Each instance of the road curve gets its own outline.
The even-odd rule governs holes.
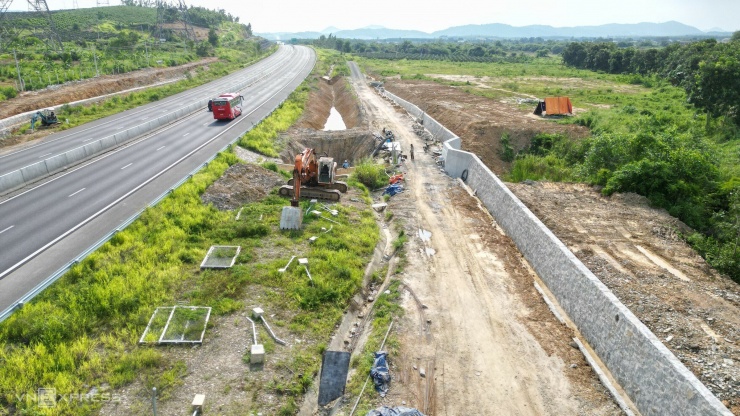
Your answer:
[[[163,99],[64,131],[59,132],[48,136],[33,145],[18,147],[10,151],[0,150],[0,176],[38,162],[64,153],[70,150],[140,125],[144,125],[158,117],[172,113],[196,101],[204,101],[225,92],[232,90],[232,86],[245,81],[256,83],[264,80],[289,62],[291,55],[289,50],[282,48],[270,56],[248,67],[227,76],[200,86]]]
[[[0,311],[13,306],[17,301],[52,274],[141,210],[160,195],[272,112],[305,78],[312,70],[316,58],[312,49],[295,46],[281,46],[280,53],[289,56],[288,60],[269,76],[269,81],[253,85],[241,93],[245,96],[244,114],[229,123],[215,121],[209,112],[196,113],[149,137],[143,138],[74,169],[0,203]]]

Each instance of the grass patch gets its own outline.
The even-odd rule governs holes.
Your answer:
[[[354,376],[348,381],[346,390],[353,398],[358,396],[371,370],[374,359],[374,352],[379,351],[386,333],[392,321],[403,315],[403,309],[400,305],[401,284],[399,280],[393,279],[390,283],[388,289],[390,293],[381,293],[376,300],[373,310],[373,319],[371,329],[366,343],[361,353],[352,359],[351,366],[355,371]],[[381,399],[374,392],[371,379],[357,407],[357,414],[365,414],[380,405]],[[400,341],[391,330],[382,349],[388,352],[389,364],[400,353]]]
[[[298,120],[303,113],[310,89],[309,84],[312,81],[308,80],[303,82],[275,112],[241,137],[238,142],[239,145],[246,148],[269,157],[278,157],[283,145],[276,140],[281,133],[287,130]]]
[[[186,374],[185,363],[164,350],[138,346],[138,340],[156,307],[167,306],[179,301],[198,306],[211,306],[216,317],[245,308],[245,298],[254,293],[260,294],[260,303],[266,310],[279,311],[270,322],[277,332],[306,341],[293,347],[288,357],[278,365],[274,382],[264,385],[246,376],[245,384],[254,386],[255,394],[265,390],[277,397],[279,405],[264,403],[256,405],[270,414],[293,412],[299,397],[311,383],[329,334],[340,319],[351,297],[360,286],[365,266],[380,236],[371,208],[361,210],[338,206],[339,219],[347,225],[334,225],[331,233],[321,233],[325,224],[320,218],[305,218],[303,230],[287,233],[279,232],[280,211],[289,201],[272,194],[259,202],[244,205],[240,222],[235,222],[233,215],[202,204],[199,196],[238,159],[233,153],[221,154],[205,168],[154,207],[148,209],[132,224],[71,270],[57,282],[0,325],[0,414],[11,412],[34,414],[39,411],[35,402],[23,399],[40,387],[55,387],[59,394],[85,394],[93,386],[109,385],[114,389],[140,379],[147,388],[156,387],[164,401]],[[199,271],[199,263],[211,245],[230,245],[243,247],[232,269]],[[291,98],[292,102],[277,109],[270,118],[288,120],[296,118],[309,88],[304,84]],[[73,415],[96,414],[101,403],[65,403],[57,405],[56,414]],[[296,251],[309,258],[314,284],[309,285],[304,269],[292,266],[285,274],[277,272]],[[277,348],[271,339],[264,343],[268,352]],[[307,244],[310,235],[322,236],[313,244]],[[360,185],[360,189],[367,199],[367,189]]]

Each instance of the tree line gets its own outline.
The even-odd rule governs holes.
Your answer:
[[[667,80],[675,86],[680,86],[686,91],[688,101],[708,114],[707,123],[712,118],[724,117],[740,127],[740,32],[736,32],[728,42],[719,42],[715,39],[707,39],[702,41],[689,43],[673,43],[659,49],[655,48],[643,49],[632,47],[623,48],[612,42],[571,42],[561,51],[564,64],[575,68],[619,74],[655,75]]]

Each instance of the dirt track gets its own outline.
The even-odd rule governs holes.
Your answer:
[[[578,351],[570,346],[571,331],[557,323],[532,286],[536,278],[509,239],[458,183],[441,173],[431,157],[421,152],[422,142],[412,131],[412,120],[402,111],[391,107],[367,87],[359,87],[359,97],[364,101],[370,130],[378,132],[385,126],[396,132],[405,150],[412,142],[417,150],[415,161],[407,163],[407,190],[388,201],[395,219],[410,237],[403,281],[411,290],[405,292],[404,305],[407,313],[396,328],[403,340],[399,360],[392,363],[396,378],[385,404],[416,406],[430,415],[453,414],[559,414],[608,415],[620,413]],[[665,213],[648,208],[642,198],[628,195],[605,198],[583,184],[512,184],[508,185],[530,208],[735,414],[740,414],[740,291],[737,285],[720,276],[678,238],[676,232],[684,227]],[[497,157],[498,140],[503,130],[511,132],[515,148],[525,146],[531,133],[563,128],[543,123],[516,109],[434,83],[411,82],[404,86],[399,80],[392,91],[425,107],[429,113],[463,138],[464,148],[481,154],[495,173],[508,166]],[[569,125],[565,132],[576,139],[588,133]],[[419,237],[419,229],[432,234],[426,242]],[[237,378],[241,369],[230,369]],[[427,377],[418,375],[423,367]]]
[[[411,238],[403,281],[428,309],[420,308],[408,291],[404,301],[405,315],[398,329],[403,339],[401,361],[394,363],[398,378],[384,402],[397,405],[404,401],[428,414],[516,414],[521,415],[618,414],[619,410],[604,393],[579,353],[569,345],[571,333],[554,319],[532,287],[534,276],[510,240],[500,231],[491,218],[459,184],[442,173],[432,157],[417,150],[414,161],[406,161],[407,190],[391,199],[389,208]],[[365,103],[373,129],[388,127],[394,131],[406,150],[411,143],[421,150],[423,143],[411,130],[412,120],[403,112],[392,108],[367,87],[358,86],[359,98]],[[425,331],[419,331],[428,318],[431,322]],[[425,378],[418,373],[421,368],[425,369]],[[428,242],[421,238],[429,235]]]
[[[632,312],[636,314],[691,371],[735,414],[740,414],[740,287],[714,270],[678,236],[690,232],[686,226],[663,211],[650,208],[645,198],[631,194],[602,197],[595,188],[579,184],[532,183],[507,185],[583,262]],[[386,88],[421,107],[463,139],[463,149],[476,152],[492,171],[499,174],[509,166],[500,159],[497,147],[502,130],[517,138],[513,143],[516,150],[526,147],[530,138],[538,132],[566,133],[576,140],[585,133],[581,127],[560,125],[535,118],[509,104],[471,95],[459,89],[440,85],[433,82],[392,80]]]

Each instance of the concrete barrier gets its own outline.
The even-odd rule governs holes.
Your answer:
[[[99,139],[95,141],[87,144],[83,146],[83,148],[85,152],[86,157],[91,157],[95,155],[101,151],[102,147]]]
[[[65,153],[69,163],[75,163],[83,160],[87,157],[84,147],[79,147],[81,148],[76,148],[66,152]]]
[[[17,170],[0,176],[0,190],[8,190],[13,189],[20,186],[24,184],[23,177],[19,169]]]
[[[52,173],[68,166],[69,162],[66,154],[61,154],[53,157],[49,158],[44,161],[46,165],[48,173]]]
[[[451,177],[459,177],[466,171],[467,184],[476,191],[477,196],[516,245],[551,291],[563,309],[638,409],[644,415],[731,415],[730,411],[708,390],[612,292],[535,216],[475,154],[460,150],[460,138],[452,135],[437,122],[427,122],[427,116],[422,114],[424,126],[441,139],[447,139],[444,143],[445,170]],[[421,114],[417,107],[387,92],[385,93],[414,115]]]
[[[20,169],[21,174],[25,182],[28,182],[37,178],[42,177],[48,174],[45,162],[41,161],[36,163],[29,165]]]
[[[99,141],[101,144],[101,148],[105,150],[115,147],[117,143],[115,136],[109,136],[104,138]]]

